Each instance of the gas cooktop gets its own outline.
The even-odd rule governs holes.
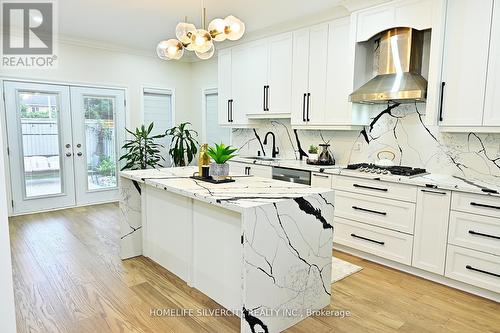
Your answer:
[[[426,170],[421,168],[415,168],[404,166],[392,166],[384,167],[369,163],[359,163],[357,164],[352,164],[348,165],[346,169],[355,170],[366,173],[378,174],[389,175],[387,174],[402,176],[410,177],[414,177],[423,175],[428,174]]]

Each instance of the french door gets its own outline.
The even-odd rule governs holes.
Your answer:
[[[4,86],[11,183],[14,213],[18,214],[116,200],[118,199],[118,166],[117,162],[124,129],[124,90],[92,88],[45,84],[5,81]]]

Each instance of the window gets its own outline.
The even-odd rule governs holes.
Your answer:
[[[230,129],[219,126],[218,121],[218,98],[217,89],[205,89],[203,95],[203,102],[204,108],[203,112],[204,116],[204,143],[211,145],[222,142],[226,144],[230,144]]]
[[[154,123],[153,135],[165,133],[165,131],[173,126],[173,120],[172,91],[161,89],[154,89],[144,88],[143,93],[143,106],[144,113],[143,117],[144,125],[147,126],[152,122]],[[162,163],[166,166],[170,164],[168,156],[168,147],[170,143],[167,138],[166,138],[159,142],[165,146],[162,152],[162,156],[164,156],[166,162]]]

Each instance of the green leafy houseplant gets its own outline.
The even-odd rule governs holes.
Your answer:
[[[215,163],[220,164],[224,164],[230,159],[238,155],[234,154],[233,153],[238,149],[234,149],[230,147],[232,146],[225,146],[222,142],[220,145],[216,144],[215,143],[215,147],[209,147],[207,153],[214,161]]]
[[[308,152],[312,154],[317,154],[318,152],[318,147],[313,145],[310,145]]]
[[[229,174],[229,166],[226,162],[237,155],[233,153],[237,150],[231,147],[232,146],[227,146],[222,143],[219,145],[215,143],[215,147],[209,147],[207,151],[207,155],[211,157],[215,163],[210,163],[210,175],[216,180],[222,180],[226,178]]]
[[[166,131],[166,135],[172,135],[172,140],[170,145],[169,154],[172,158],[175,166],[185,166],[191,163],[195,156],[198,150],[198,142],[195,137],[199,134],[194,130],[187,128],[192,124],[188,122],[184,122]],[[187,155],[187,164],[185,158]]]
[[[126,150],[126,153],[120,157],[120,161],[125,160],[126,164],[121,170],[127,169],[132,170],[161,167],[163,166],[159,163],[166,160],[161,156],[160,149],[164,146],[155,142],[158,139],[165,137],[165,134],[155,135],[151,135],[155,123],[151,123],[147,129],[143,124],[140,128],[136,128],[135,132],[126,129],[127,132],[132,135],[132,139],[126,140],[125,144],[122,148]]]

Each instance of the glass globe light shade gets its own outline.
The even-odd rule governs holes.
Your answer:
[[[200,59],[202,60],[206,60],[211,58],[214,54],[215,52],[215,48],[212,42],[212,46],[208,51],[201,53],[197,51],[195,51],[196,56]]]
[[[234,41],[240,39],[243,35],[245,31],[245,25],[242,21],[235,17],[231,15],[229,15],[224,19],[226,22],[228,28],[225,31],[227,39]]]
[[[217,18],[213,20],[212,20],[208,26],[208,30],[213,39],[214,40],[218,42],[224,41],[227,37],[225,32],[229,27],[225,20],[223,19]]]
[[[206,30],[202,29],[198,29],[195,33],[192,34],[191,39],[191,43],[193,46],[195,51],[200,52],[198,53],[203,53],[207,51],[211,48],[213,44],[211,35]]]
[[[195,32],[197,30],[196,29],[195,25],[190,23],[181,22],[179,23],[178,23],[176,27],[175,32],[177,39],[183,43],[183,44],[187,44],[191,42],[191,34]]]
[[[183,56],[184,50],[183,44],[179,41],[175,39],[171,39],[160,42],[157,47],[157,54],[161,59],[168,60],[178,60]]]

